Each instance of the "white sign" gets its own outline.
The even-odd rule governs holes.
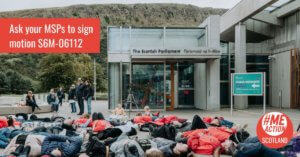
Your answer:
[[[132,51],[131,50],[133,56],[139,56],[143,55],[147,56],[151,55],[160,56],[165,56],[182,55],[220,55],[220,50],[207,48],[188,49],[158,49],[160,48],[154,49],[153,49],[135,48],[133,48]]]

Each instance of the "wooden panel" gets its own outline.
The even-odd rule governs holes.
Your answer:
[[[300,64],[299,60],[300,60],[299,50],[297,49],[292,49],[290,54],[291,56],[291,74],[290,72],[291,78],[291,93],[290,91],[291,95],[290,97],[291,101],[291,108],[300,108],[300,87],[299,89],[300,81]]]

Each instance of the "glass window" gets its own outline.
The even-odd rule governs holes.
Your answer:
[[[229,80],[229,73],[228,69],[229,71],[228,62],[228,55],[222,55],[220,61],[220,67],[221,65],[220,69],[221,67],[220,72],[220,79],[223,80]]]
[[[225,83],[221,83],[220,86],[220,104],[224,106],[224,105],[228,105],[230,104],[229,95],[230,95],[229,88],[229,83],[227,82]]]
[[[206,45],[206,38],[205,29],[201,28],[181,29],[183,28],[166,28],[165,41],[165,47],[178,48],[182,48],[182,46],[187,47],[194,48],[201,47],[205,47]]]
[[[178,105],[183,106],[194,106],[194,64],[186,62],[187,63],[179,63],[178,66]]]
[[[113,109],[117,106],[116,105],[120,103],[120,70],[120,63],[109,63],[109,71],[108,75],[109,79],[109,109]]]
[[[163,31],[164,33],[163,28],[132,28],[131,33],[131,45],[134,45],[133,49],[134,48],[153,48],[154,45],[157,48],[162,48],[163,46],[163,37],[164,39]]]
[[[122,42],[121,44],[120,28],[118,27],[112,27],[108,29],[108,51],[113,51],[111,52],[120,51],[121,47]]]
[[[121,76],[122,80],[122,102],[124,106],[128,108],[128,106],[124,105],[127,103],[127,99],[129,94],[130,86],[130,63],[122,63],[122,78]]]
[[[132,64],[132,94],[133,94],[135,98],[135,102],[137,105],[139,109],[143,109],[147,104],[151,109],[164,109],[164,64],[139,64],[136,63]],[[135,109],[135,106],[133,106],[133,109]]]

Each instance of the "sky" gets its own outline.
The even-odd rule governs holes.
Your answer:
[[[42,8],[61,7],[79,4],[105,4],[120,3],[125,4],[144,3],[171,3],[190,4],[195,5],[201,7],[225,8],[231,8],[239,2],[241,0],[0,0],[0,12],[6,11],[10,11],[27,9]]]

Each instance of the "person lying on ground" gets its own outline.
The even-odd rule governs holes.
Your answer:
[[[26,104],[27,106],[31,106],[32,110],[32,114],[33,113],[35,112],[35,108],[38,108],[40,111],[41,109],[37,104],[35,98],[35,97],[32,92],[33,91],[28,91],[26,98]]]
[[[30,148],[29,157],[33,157],[40,156],[41,154],[41,147],[43,142],[45,138],[45,136],[44,135],[30,134],[20,134],[16,136],[10,141],[10,142],[6,148],[4,149],[3,154],[4,155],[9,155],[13,153],[13,152],[17,153],[19,151],[16,151],[17,147],[18,147],[21,145],[25,146],[23,147],[29,146]],[[13,154],[17,156],[19,155]]]
[[[216,127],[225,126],[229,128],[232,128],[234,125],[234,123],[224,119],[223,117],[204,117],[203,120],[204,122],[212,126],[218,126]]]
[[[92,131],[95,132],[100,132],[108,128],[114,127],[109,123],[111,122],[106,121],[102,113],[100,111],[99,113],[95,114],[97,113],[94,113],[92,118],[93,122],[93,124]]]
[[[151,139],[152,141],[156,143],[158,149],[162,152],[163,152],[164,156],[165,157],[186,157],[189,152],[188,147],[186,144],[181,143],[177,143],[174,141],[163,138],[157,137],[159,138],[155,138]]]
[[[44,140],[42,144],[41,150],[41,154],[44,155],[50,155],[62,157],[71,157],[77,155],[80,151],[80,150],[82,143],[83,138],[79,136],[75,137],[70,137],[58,135],[48,135]]]
[[[256,156],[263,157],[281,157],[285,156],[278,151],[277,150],[268,148],[261,144],[257,137],[251,137],[240,143],[236,144],[232,141],[230,140],[226,140],[226,142],[222,143],[222,147],[224,148],[225,152],[225,154],[231,155],[234,157],[252,157]]]

